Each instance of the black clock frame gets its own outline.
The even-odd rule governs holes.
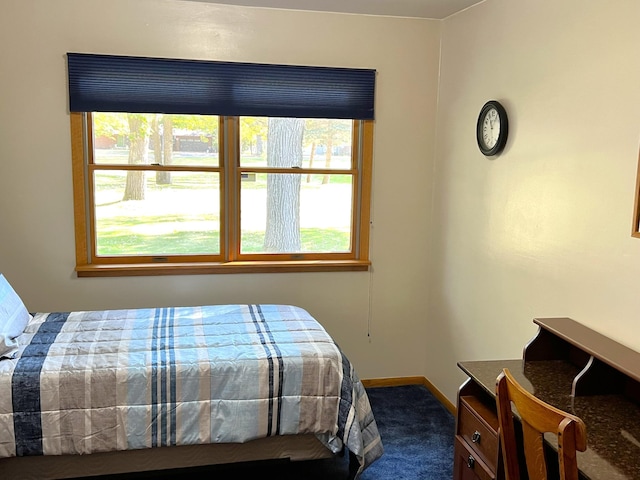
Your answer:
[[[508,119],[506,111],[502,104],[496,100],[490,100],[484,104],[478,117],[476,131],[477,144],[481,152],[486,156],[494,156],[501,152],[504,148],[506,144],[508,133]],[[482,127],[485,115],[491,109],[496,109],[500,119],[500,132],[496,144],[491,148],[489,148],[484,144],[482,132]]]

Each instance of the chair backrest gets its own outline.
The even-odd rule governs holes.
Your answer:
[[[551,432],[557,436],[558,444],[558,456],[561,480],[578,480],[578,473],[576,451],[586,451],[586,425],[580,418],[558,409],[542,401],[523,388],[514,378],[508,369],[504,369],[496,380],[496,397],[500,435],[506,480],[520,480],[519,449],[514,426],[512,402],[522,426],[522,434],[523,448],[529,480],[547,480],[547,467],[544,450],[544,432]]]

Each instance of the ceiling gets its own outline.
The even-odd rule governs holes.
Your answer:
[[[195,0],[205,2],[243,6],[329,12],[389,16],[442,19],[476,4],[480,3],[485,0]]]

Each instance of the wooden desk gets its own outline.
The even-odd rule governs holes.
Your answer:
[[[507,367],[521,384],[539,398],[561,409],[581,417],[587,425],[588,448],[586,452],[578,452],[578,462],[581,478],[591,480],[640,479],[640,354],[568,318],[533,319],[539,326],[538,334],[524,347],[523,359],[459,362],[458,366],[470,377],[458,391],[454,472],[454,480],[505,479],[498,438],[498,426],[495,403],[495,381],[503,368]],[[556,439],[549,435],[547,442],[549,448],[557,450]]]

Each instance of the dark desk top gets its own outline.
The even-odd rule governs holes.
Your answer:
[[[640,479],[640,407],[621,395],[595,395],[571,397],[571,385],[579,369],[563,361],[549,360],[536,361],[510,360],[496,360],[492,361],[481,361],[459,362],[458,366],[494,399],[496,378],[503,369],[508,367],[518,382],[543,401],[582,418],[587,428],[587,451],[578,453],[578,466],[585,479],[596,480]],[[558,448],[554,437],[550,436],[546,439],[553,447]]]

